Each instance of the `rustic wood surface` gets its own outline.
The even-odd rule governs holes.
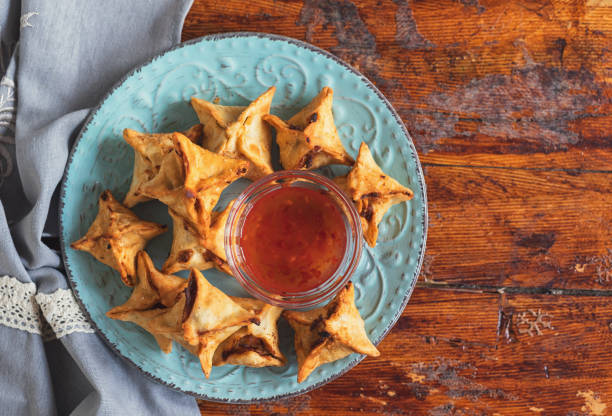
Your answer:
[[[248,414],[341,415],[359,414],[470,415],[612,415],[612,41],[612,2],[608,0],[502,1],[467,0],[451,1],[250,0],[210,1],[196,0],[184,24],[184,40],[212,33],[235,31],[256,31],[276,33],[304,40],[330,51],[359,69],[380,88],[400,113],[417,146],[427,180],[430,218],[426,259],[417,288],[399,322],[380,345],[381,358],[369,358],[342,377],[317,390],[292,399],[256,405],[224,405],[200,401],[202,414]]]

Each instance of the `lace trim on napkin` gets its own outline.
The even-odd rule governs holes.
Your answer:
[[[67,289],[59,289],[50,294],[39,293],[35,295],[36,300],[46,320],[49,324],[55,335],[55,337],[60,338],[64,336],[75,332],[94,333],[94,330],[83,313],[74,296],[72,291]]]
[[[32,283],[23,283],[14,278],[7,276],[2,276],[0,280],[0,324],[32,333],[42,335],[43,326],[41,321],[39,309],[34,296],[36,292],[36,286]]]
[[[0,324],[6,326],[42,336],[45,341],[55,339],[76,332],[93,333],[94,331],[78,305],[71,290],[59,289],[50,294],[36,293],[36,286],[32,283],[23,283],[11,276],[0,276]]]

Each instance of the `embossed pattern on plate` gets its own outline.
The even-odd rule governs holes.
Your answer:
[[[301,385],[296,382],[297,367],[291,329],[284,321],[280,321],[281,348],[290,361],[285,368],[214,367],[210,379],[205,379],[196,358],[175,343],[172,354],[163,355],[152,336],[136,325],[108,319],[104,312],[129,298],[130,289],[122,285],[115,271],[97,261],[90,255],[70,249],[69,244],[84,234],[97,213],[97,198],[102,190],[110,189],[117,198],[123,198],[131,180],[133,152],[121,137],[124,127],[153,132],[182,130],[196,123],[197,119],[188,102],[192,95],[209,100],[218,97],[224,105],[245,105],[272,85],[277,87],[271,111],[286,119],[306,104],[326,85],[334,89],[333,109],[340,136],[349,153],[355,157],[361,141],[365,141],[383,170],[414,191],[414,200],[394,206],[381,222],[378,245],[373,249],[366,245],[357,271],[353,278],[356,288],[356,301],[370,338],[377,344],[396,321],[408,300],[419,273],[425,246],[427,215],[425,185],[416,151],[399,117],[377,89],[361,75],[328,53],[296,40],[270,35],[247,33],[235,33],[205,37],[180,45],[130,73],[109,93],[87,121],[72,151],[62,186],[60,219],[62,248],[66,269],[76,295],[94,325],[111,347],[151,377],[174,388],[209,400],[243,402],[274,399],[302,393],[325,383],[348,370],[363,358],[356,354],[318,368]],[[134,211],[142,218],[172,225],[166,207],[156,201],[137,205]],[[172,235],[171,231],[149,242],[147,250],[159,268],[168,254]],[[237,282],[214,270],[203,272],[213,284],[232,295],[247,295]],[[321,169],[328,176],[344,174],[348,167],[336,166]],[[240,191],[246,185],[241,180],[224,193],[224,200]]]

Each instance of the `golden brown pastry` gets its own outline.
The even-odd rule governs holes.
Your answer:
[[[222,212],[212,211],[212,224],[206,234],[206,238],[202,237],[186,220],[169,209],[169,213],[173,220],[173,240],[170,254],[162,269],[165,273],[174,273],[178,271],[194,268],[198,270],[204,270],[214,267],[223,272],[232,275],[231,270],[228,265],[224,247],[225,226],[233,201]]]
[[[149,331],[153,333],[163,335],[170,338],[174,338],[183,339],[183,334],[182,323],[183,315],[186,303],[186,299],[185,292],[181,292],[178,297],[175,304],[171,307],[163,309],[163,312],[153,318],[149,324]]]
[[[225,251],[224,238],[225,240],[225,227],[234,201],[232,199],[228,204],[224,210],[220,212],[213,212],[213,215],[211,225],[204,240],[204,244],[207,249],[224,262],[227,263],[227,257]]]
[[[169,256],[161,269],[166,273],[175,273],[181,270],[187,270],[193,268],[200,270],[207,270],[215,265],[212,259],[213,253],[206,249],[203,245],[203,241],[196,229],[186,220],[177,214],[171,208],[168,211],[173,221],[173,240]]]
[[[286,169],[313,169],[332,164],[341,164],[348,165],[352,164],[353,160],[343,147],[335,126],[332,110],[333,90],[325,86],[318,95],[305,107],[286,122],[274,115],[265,115],[263,119],[276,129],[276,140],[279,146],[282,166]]]
[[[349,282],[338,294],[334,300],[324,307],[306,312],[286,311],[283,314],[295,331],[295,346],[298,362],[298,382],[304,381],[314,369],[323,364],[343,358],[354,352],[374,356],[379,356],[379,352],[367,337],[364,324],[354,303],[354,285]]]
[[[237,325],[245,325],[250,322],[259,322],[256,314],[243,308],[224,293],[209,283],[199,271],[192,269],[189,279],[189,283],[186,292],[186,305],[183,317],[183,327],[185,340],[193,345],[197,344],[201,336],[207,332],[218,330]]]
[[[153,335],[161,350],[166,354],[172,352],[172,339],[166,335],[158,333],[151,325],[151,322],[156,318],[166,313],[166,309],[160,308],[154,308],[156,309],[142,310],[128,310],[114,313],[113,316],[108,316],[114,319],[135,323]]]
[[[153,178],[159,171],[164,156],[173,149],[172,133],[147,134],[130,129],[123,130],[123,136],[126,142],[135,149],[135,154],[132,180],[129,191],[124,199],[123,203],[126,207],[130,208],[139,203],[152,199],[141,194],[139,190],[140,186]],[[182,133],[193,142],[197,144],[202,142],[203,126],[199,123]]]
[[[222,342],[242,327],[242,325],[237,325],[224,328],[218,330],[208,331],[200,335],[199,340],[198,353],[197,353],[201,366],[202,370],[207,378],[209,378],[213,363],[213,358],[216,351]]]
[[[384,173],[374,160],[367,144],[362,142],[356,162],[349,174],[345,176],[333,179],[339,186],[353,201],[360,216],[365,240],[371,247],[375,247],[378,234],[378,225],[389,208],[395,204],[412,199],[413,195],[412,191]]]
[[[100,195],[98,214],[85,236],[71,244],[72,248],[88,252],[101,262],[119,271],[122,281],[129,286],[134,286],[135,266],[136,254],[144,248],[149,240],[166,231],[166,226],[142,220],[116,200],[108,189]]]
[[[198,346],[197,354],[204,374],[208,379],[213,363],[213,359],[215,352],[221,343],[242,327],[250,323],[259,323],[259,318],[255,313],[242,307],[221,291],[210,284],[199,271],[192,268],[186,293],[186,301],[182,319],[184,341],[193,346]]]
[[[271,104],[275,91],[275,87],[271,87],[246,107],[228,106],[223,106],[193,97],[191,101],[193,107],[197,114],[200,121],[204,125],[205,137],[202,146],[213,152],[234,158],[246,160],[250,162],[249,170],[245,176],[250,179],[256,180],[273,172],[271,157],[271,151],[272,135],[269,126],[263,121],[262,117],[269,113]]]
[[[117,314],[125,312],[144,310],[150,309],[159,304],[168,307],[173,306],[187,285],[187,280],[177,276],[165,274],[158,271],[154,266],[150,258],[146,252],[140,251],[137,255],[137,264],[135,284],[134,288],[130,297],[124,304],[114,307],[105,314],[112,319]]]
[[[281,308],[267,304],[256,299],[231,297],[233,300],[244,308],[255,313],[259,320],[260,324],[250,323],[237,330],[218,347],[213,358],[213,365],[220,366],[227,364],[240,365],[252,367],[279,366],[285,365],[286,360],[279,348],[277,322],[282,312]]]
[[[156,198],[170,207],[174,212],[187,220],[198,232],[201,236],[205,236],[211,222],[212,211],[225,187],[240,177],[246,174],[249,162],[224,156],[211,152],[196,145],[180,133],[175,133],[173,137],[174,151],[165,156],[157,176],[147,183],[141,186],[141,193],[149,197]]]

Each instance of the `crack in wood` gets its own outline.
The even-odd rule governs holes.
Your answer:
[[[498,312],[498,319],[497,330],[496,334],[498,338],[502,336],[506,343],[509,344],[518,341],[514,328],[513,321],[514,309],[506,309],[500,304]]]
[[[472,165],[454,164],[449,164],[430,162],[423,162],[422,166],[458,168],[483,169],[509,170],[522,171],[554,172],[564,172],[572,174],[591,173],[612,174],[612,170],[599,170],[585,169],[542,167],[525,167],[503,166]]]
[[[565,296],[583,296],[608,297],[612,296],[612,290],[582,289],[571,289],[540,287],[513,287],[486,285],[468,284],[462,283],[454,284],[443,282],[417,282],[416,286],[420,288],[455,291],[483,293],[516,294]]]

